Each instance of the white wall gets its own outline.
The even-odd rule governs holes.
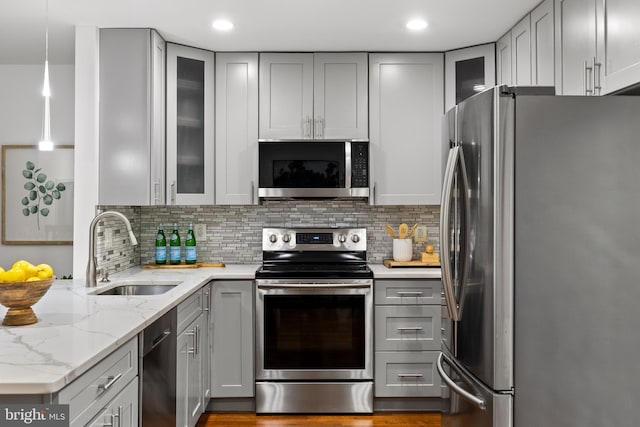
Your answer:
[[[43,100],[41,93],[42,89],[44,65],[0,65],[0,145],[14,144],[33,145],[38,143],[42,130]],[[62,144],[74,144],[74,65],[50,65],[51,105],[51,135],[54,142]],[[17,260],[24,259],[36,263],[49,263],[54,269],[57,276],[72,274],[72,246],[22,245],[0,245],[0,266],[7,269]]]

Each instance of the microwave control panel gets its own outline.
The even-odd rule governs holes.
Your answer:
[[[351,142],[351,149],[352,166],[351,175],[351,187],[356,188],[369,187],[369,147],[367,142]]]

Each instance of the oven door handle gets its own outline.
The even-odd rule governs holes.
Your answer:
[[[369,284],[324,284],[314,283],[312,284],[280,284],[258,285],[257,286],[258,289],[306,289],[310,290],[317,289],[358,289],[369,288],[372,286]]]

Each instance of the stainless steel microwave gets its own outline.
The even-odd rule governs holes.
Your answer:
[[[369,198],[369,143],[361,141],[259,141],[259,197],[264,198]]]

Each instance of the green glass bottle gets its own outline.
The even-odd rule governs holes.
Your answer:
[[[174,224],[172,233],[170,239],[170,254],[169,252],[170,260],[170,264],[174,265],[181,263],[181,243],[177,227],[177,224]]]
[[[195,236],[193,230],[193,226],[194,225],[190,224],[188,229],[187,234],[185,241],[185,264],[195,264],[197,256],[196,253],[196,241]]]
[[[165,235],[163,230],[163,226],[160,225],[157,232],[155,244],[155,264],[166,264],[167,260],[167,244]]]

